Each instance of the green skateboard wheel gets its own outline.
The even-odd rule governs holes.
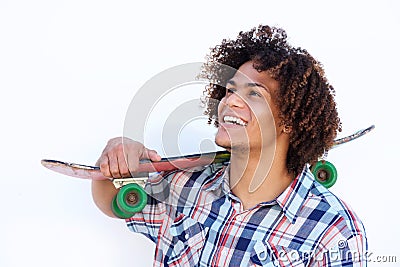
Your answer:
[[[131,213],[123,212],[119,207],[116,200],[116,195],[113,199],[111,207],[112,211],[114,215],[121,219],[126,219],[131,218],[134,214],[135,213]]]
[[[216,155],[214,159],[214,163],[223,163],[227,161],[229,161],[230,157],[230,153],[226,152],[228,153],[221,153]]]
[[[135,213],[140,212],[144,208],[147,203],[147,195],[143,188],[141,187],[137,184],[131,183],[133,184],[128,184],[122,187],[119,191],[116,197],[116,201],[118,206],[120,210],[126,213]]]
[[[336,183],[337,179],[337,171],[334,165],[328,161],[322,160],[316,163],[316,164],[312,166],[311,171],[318,182],[327,188],[331,187]]]

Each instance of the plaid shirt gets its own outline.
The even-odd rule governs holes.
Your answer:
[[[229,186],[229,165],[213,164],[202,170],[179,171],[170,173],[159,174],[149,179],[146,189],[149,195],[148,205],[141,212],[126,220],[128,228],[135,232],[142,233],[156,243],[154,266],[318,266],[367,266],[363,255],[367,250],[366,236],[362,223],[348,206],[316,181],[306,166],[302,172],[281,195],[272,201],[261,203],[249,210],[244,210],[239,199],[231,193]]]

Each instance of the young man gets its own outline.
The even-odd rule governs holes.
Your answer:
[[[366,238],[363,225],[351,209],[329,191],[315,181],[307,165],[316,161],[332,144],[340,125],[333,96],[334,91],[325,78],[321,65],[303,49],[291,47],[286,41],[286,34],[283,30],[266,26],[260,26],[248,32],[241,32],[236,40],[225,40],[211,51],[202,73],[214,82],[207,87],[208,104],[206,112],[218,128],[215,140],[216,144],[231,151],[230,164],[213,164],[201,170],[186,170],[161,174],[150,180],[147,186],[148,192],[160,192],[158,186],[168,184],[168,194],[161,200],[150,193],[147,207],[126,221],[132,231],[144,234],[156,243],[154,266],[365,266]],[[109,141],[98,162],[104,175],[117,178],[129,176],[136,170],[140,159],[161,160],[156,152],[131,139],[115,138]],[[93,181],[93,195],[95,203],[105,214],[114,217],[111,207],[112,198],[118,193],[109,181]],[[219,65],[232,67],[236,72],[215,71]]]

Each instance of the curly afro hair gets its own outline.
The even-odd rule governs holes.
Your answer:
[[[341,131],[341,124],[334,99],[335,91],[326,79],[322,65],[311,56],[306,50],[293,47],[287,43],[287,35],[283,29],[261,25],[246,32],[240,32],[236,40],[230,40],[224,39],[221,44],[211,49],[202,70],[201,76],[210,80],[210,84],[206,87],[205,94],[207,108],[205,114],[209,116],[209,122],[218,126],[218,102],[224,97],[226,89],[222,86],[233,76],[234,72],[220,67],[225,64],[235,70],[248,61],[252,61],[255,69],[259,71],[269,71],[274,79],[278,81],[280,86],[279,90],[273,98],[279,110],[279,116],[283,125],[292,127],[286,165],[289,172],[296,174],[300,173],[306,163],[313,164],[331,147],[338,131]]]

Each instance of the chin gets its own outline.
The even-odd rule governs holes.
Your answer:
[[[231,140],[228,138],[222,138],[218,136],[216,136],[215,141],[216,145],[217,145],[226,149],[232,148],[231,147]]]
[[[229,152],[248,153],[248,152],[250,149],[249,145],[248,143],[240,142],[231,142],[231,140],[229,139],[222,139],[216,138],[215,141],[216,144],[221,147],[229,151]]]

